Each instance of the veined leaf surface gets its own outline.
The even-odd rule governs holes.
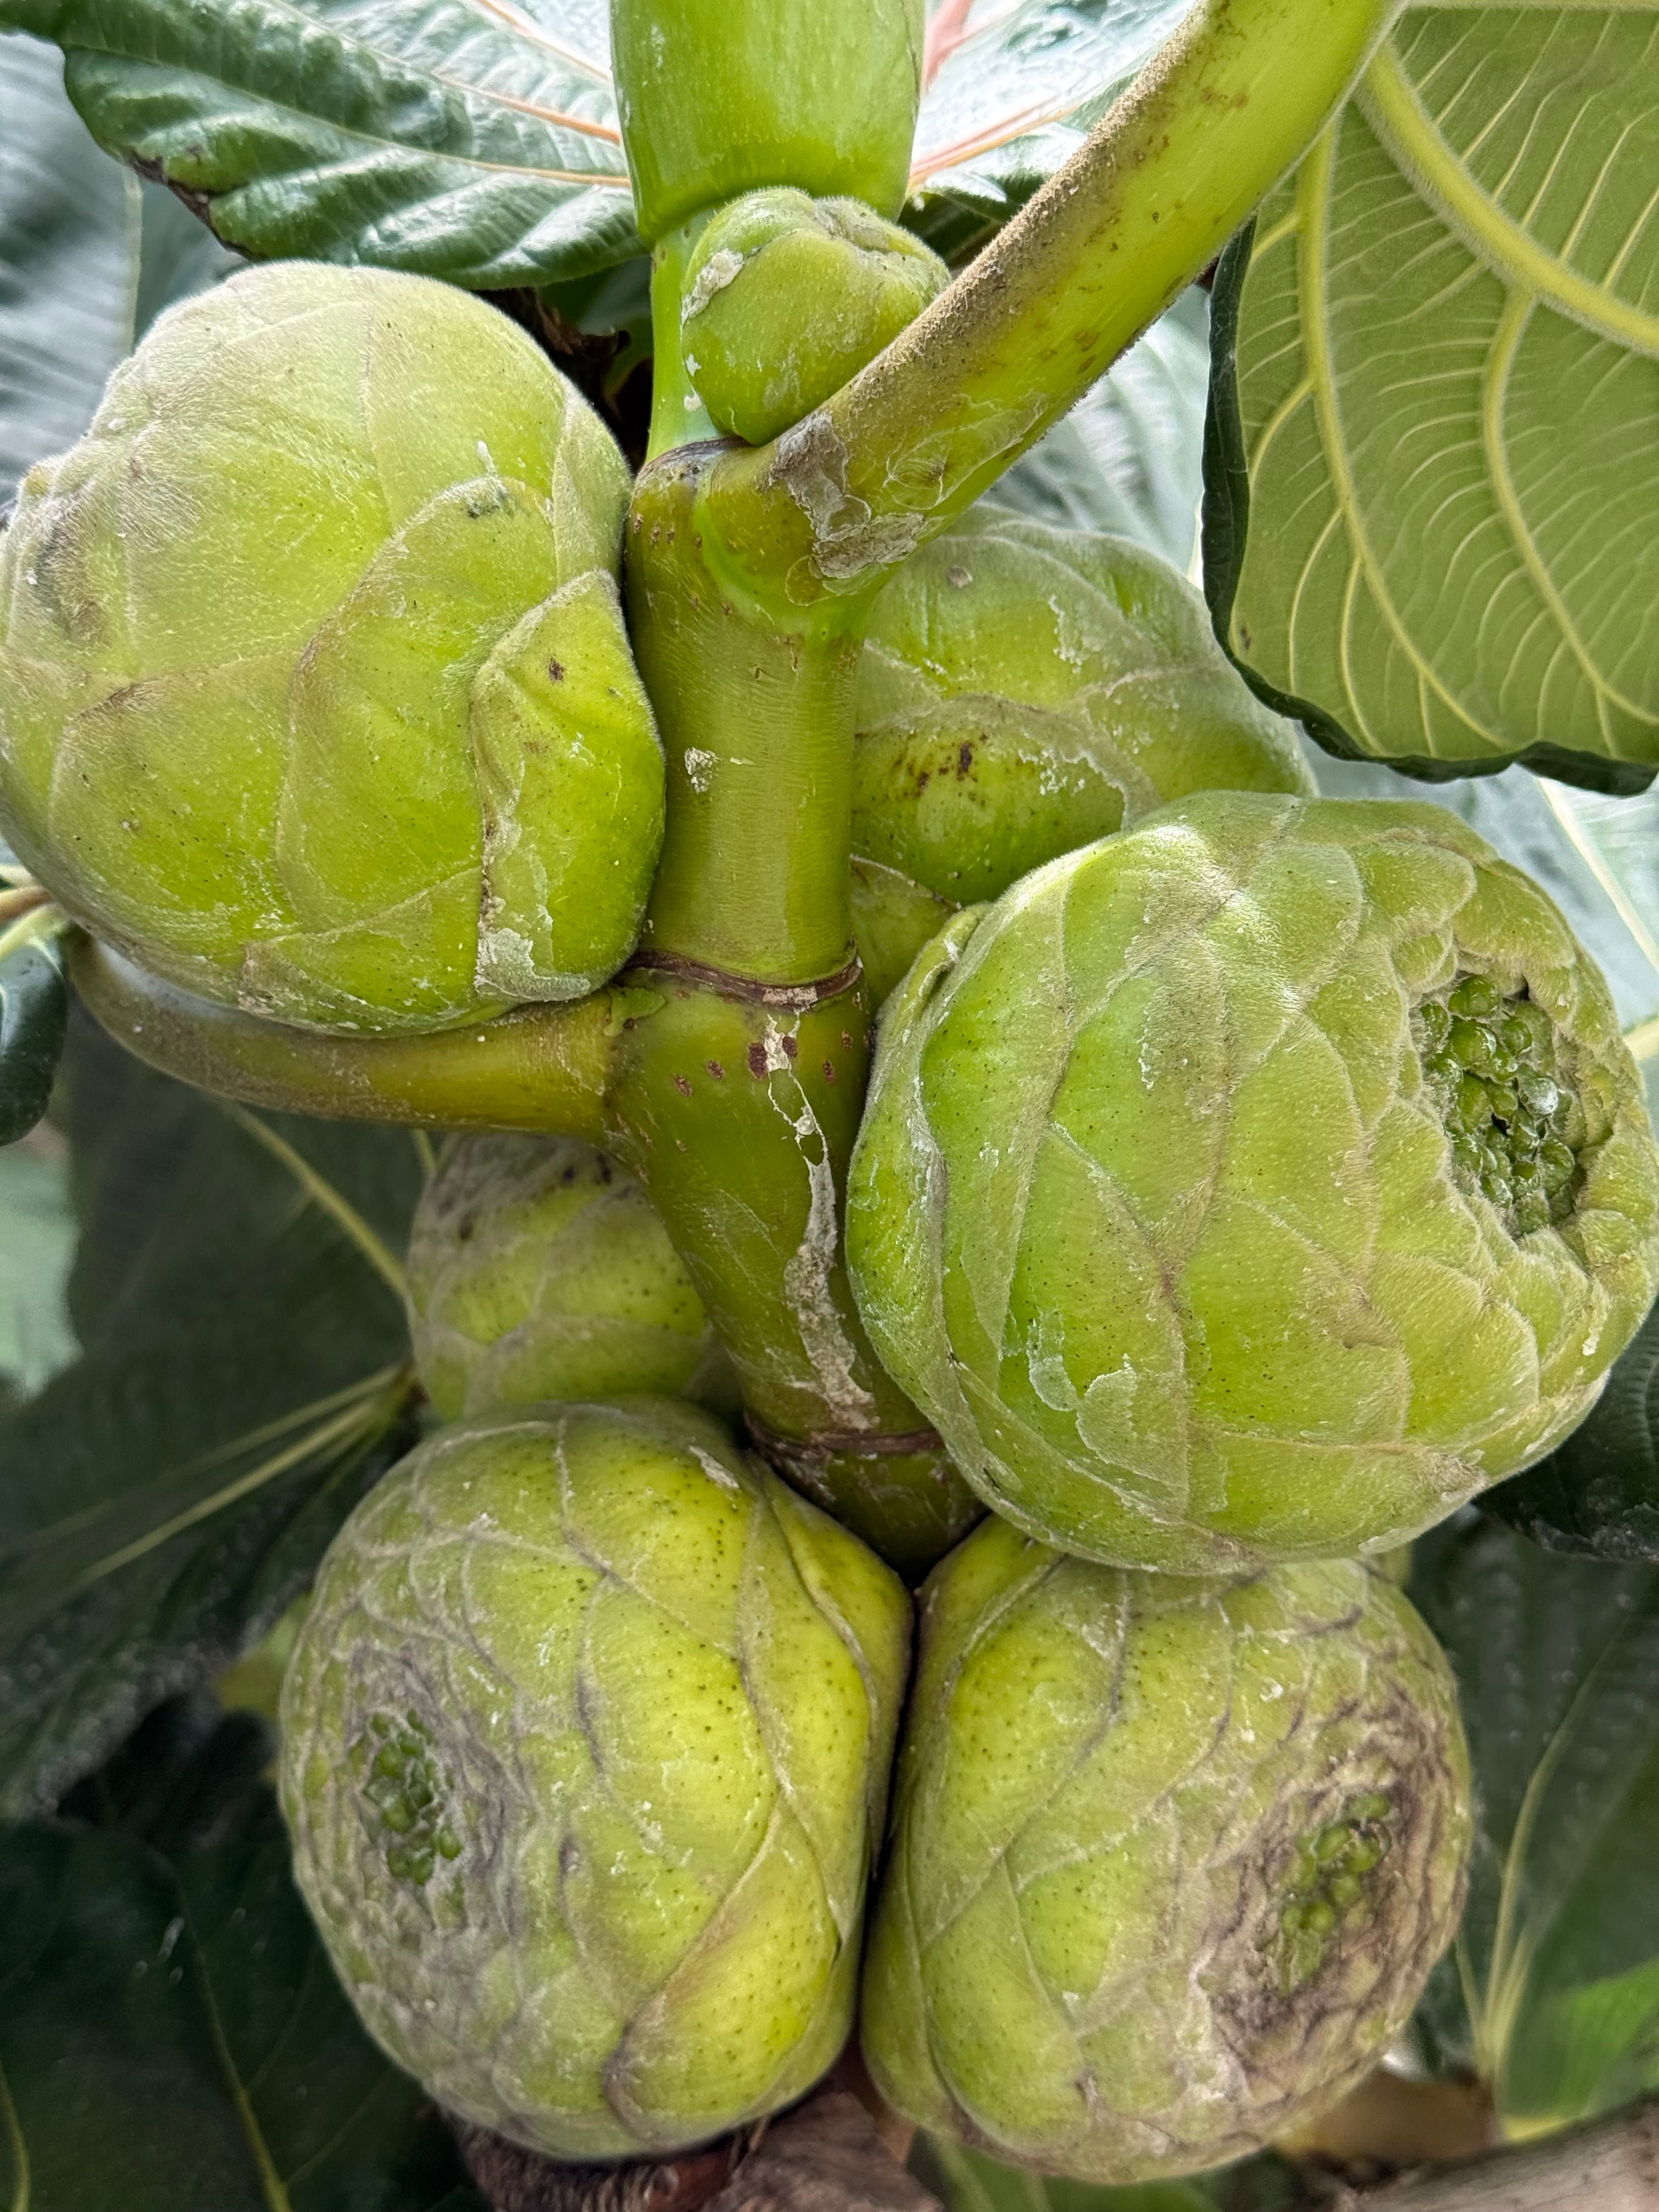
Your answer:
[[[64,50],[69,93],[101,145],[185,193],[223,241],[257,258],[295,255],[415,270],[478,289],[556,283],[619,262],[639,252],[610,70],[608,9],[599,0],[0,0],[0,23],[54,40]],[[933,0],[914,178],[918,226],[963,251],[990,233],[1059,165],[1188,9],[1183,0]]]
[[[118,2204],[124,2212],[483,2212],[439,2112],[370,2043],[335,1979],[291,1880],[287,1840],[270,1789],[258,1778],[273,1749],[270,1730],[249,1715],[224,1716],[207,1696],[163,1707],[109,1765],[76,1793],[60,1823],[0,1828],[0,2203],[32,2212],[83,2212]]]
[[[0,33],[0,502],[9,501],[23,472],[37,459],[63,451],[82,433],[111,372],[164,306],[222,275],[234,262],[166,189],[125,173],[94,147],[64,91],[62,57],[36,40]]]
[[[1457,1676],[1474,1765],[1480,1820],[1468,1909],[1453,1953],[1431,1983],[1428,2014],[1446,2051],[1473,2063],[1508,2131],[1523,2136],[1567,2124],[1659,2087],[1659,1866],[1652,1845],[1659,1815],[1659,1714],[1651,1691],[1659,1662],[1659,1571],[1547,1553],[1498,1524],[1479,1522],[1419,1540],[1410,1592],[1447,1650]]]
[[[410,1133],[244,1115],[150,1072],[88,1026],[73,1032],[66,1086],[72,1182],[82,1229],[68,1294],[81,1357],[0,1420],[0,1818],[48,1806],[163,1698],[210,1680],[260,1637],[311,1576],[324,1548],[365,1488],[409,1443],[407,1334],[393,1256],[422,1176]]]
[[[1612,791],[1643,788],[1659,763],[1659,37],[1655,0],[1610,0],[1610,4],[1419,7],[1402,17],[1348,106],[1230,252],[1218,286],[1206,536],[1206,584],[1221,637],[1265,696],[1302,717],[1330,748],[1437,776],[1484,771],[1516,757],[1559,777]]]

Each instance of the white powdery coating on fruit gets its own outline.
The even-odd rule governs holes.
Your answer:
[[[688,289],[682,304],[681,319],[682,328],[704,309],[714,296],[732,283],[744,267],[744,256],[729,248],[720,248],[711,254]]]

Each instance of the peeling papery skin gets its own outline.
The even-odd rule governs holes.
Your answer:
[[[1294,726],[1261,705],[1218,649],[1201,598],[1170,565],[1124,538],[1051,527],[981,504],[954,529],[912,556],[875,602],[858,672],[854,805],[854,851],[959,904],[996,896],[1031,869],[1195,790],[1227,787],[1309,794],[1314,788]]]
[[[1544,892],[1443,807],[1211,792],[1031,873],[994,906],[958,915],[921,956],[888,1009],[849,1185],[847,1256],[863,1318],[884,1363],[937,1426],[962,1474],[990,1504],[1034,1534],[1102,1561],[1190,1573],[1390,1548],[1544,1454],[1582,1419],[1651,1302],[1659,1274],[1659,1159],[1607,985]],[[1454,1158],[1443,1091],[1425,1075],[1421,1004],[1475,974],[1548,1016],[1576,1171],[1566,1218],[1522,1236]]]
[[[629,475],[599,417],[507,318],[447,283],[391,272],[289,263],[253,269],[166,313],[113,377],[88,434],[68,454],[29,471],[0,548],[0,822],[19,853],[76,918],[141,964],[203,996],[300,1025],[368,1032],[434,1029],[519,1001],[576,998],[599,984],[633,949],[662,836],[664,770],[649,706],[631,661],[616,584]]]
[[[1470,1830],[1468,1759],[1450,1671],[1431,1636],[1399,1591],[1358,1561],[1297,1564],[1231,1583],[1120,1571],[1054,1553],[992,1517],[938,1569],[925,1589],[920,1667],[901,1753],[895,1826],[864,1976],[863,2051],[882,2094],[918,2124],[1025,2166],[1103,2184],[1185,2174],[1248,2154],[1334,2100],[1369,2071],[1409,2015],[1462,1911]]]
[[[283,1689],[282,1792],[300,1885],[345,1988],[373,2034],[447,2109],[542,2153],[582,2160],[672,2153],[747,2123],[799,2097],[838,2054],[850,2026],[868,1864],[881,1820],[908,1654],[909,1607],[901,1584],[858,1540],[740,1453],[708,1415],[662,1400],[473,1421],[441,1432],[377,1485],[331,1546]]]
[[[406,1266],[412,1352],[434,1408],[445,1419],[549,1400],[575,1401],[641,1393],[687,1397],[726,1413],[738,1411],[739,1388],[691,1280],[642,1188],[604,1153],[576,1139],[483,1133],[459,1138],[448,1148],[415,1211]]]

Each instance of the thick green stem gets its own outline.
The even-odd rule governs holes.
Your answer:
[[[649,462],[636,486],[626,542],[629,618],[636,659],[655,707],[669,765],[667,833],[641,947],[630,972],[667,1001],[629,1033],[611,1093],[617,1150],[660,1211],[741,1376],[754,1434],[776,1464],[901,1566],[924,1569],[975,1518],[976,1508],[920,1416],[881,1368],[862,1331],[841,1259],[841,1204],[868,1076],[868,1006],[851,945],[850,866],[853,701],[859,641],[825,626],[777,623],[724,593],[707,569],[695,516],[699,486],[726,448],[702,443]]]
[[[530,1130],[606,1141],[605,1098],[617,1044],[636,1012],[656,1002],[633,988],[602,992],[579,1002],[538,1006],[442,1033],[401,1037],[353,1037],[298,1030],[217,1006],[153,977],[90,939],[80,938],[70,957],[70,978],[87,1006],[115,1038],[152,1067],[219,1095],[276,1110],[441,1127]]]
[[[1302,154],[1358,75],[1397,9],[1399,0],[1205,0],[1070,161],[974,264],[898,340],[823,406],[766,447],[729,454],[708,483],[701,524],[729,590],[746,590],[788,619],[825,599],[866,599],[895,566],[980,495],[1085,391],[1145,326],[1208,264],[1267,190]]]
[[[842,970],[852,956],[849,875],[854,688],[860,650],[857,640],[769,621],[725,594],[707,568],[694,515],[700,486],[726,448],[704,443],[648,463],[636,486],[628,530],[627,572],[630,625],[637,661],[656,712],[669,774],[666,837],[647,915],[644,945],[745,978],[785,985],[814,981]]]
[[[744,996],[676,969],[635,966],[635,975],[664,994],[664,1006],[634,1026],[623,1042],[612,1089],[613,1150],[645,1186],[668,1226],[740,1376],[754,1437],[775,1463],[902,1569],[925,1571],[977,1516],[979,1510],[915,1409],[882,1370],[862,1330],[842,1261],[841,1202],[868,1074],[867,1002],[856,979],[827,995],[774,988]]]

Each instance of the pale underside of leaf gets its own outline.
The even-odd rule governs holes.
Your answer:
[[[1337,123],[1264,209],[1243,284],[1237,331],[1239,425],[1249,481],[1249,532],[1225,623],[1228,646],[1274,696],[1300,704],[1337,749],[1442,768],[1495,766],[1522,754],[1567,775],[1575,752],[1626,767],[1637,782],[1659,763],[1659,646],[1650,618],[1659,574],[1651,516],[1659,486],[1659,9],[1653,5],[1419,9],[1405,17]]]

